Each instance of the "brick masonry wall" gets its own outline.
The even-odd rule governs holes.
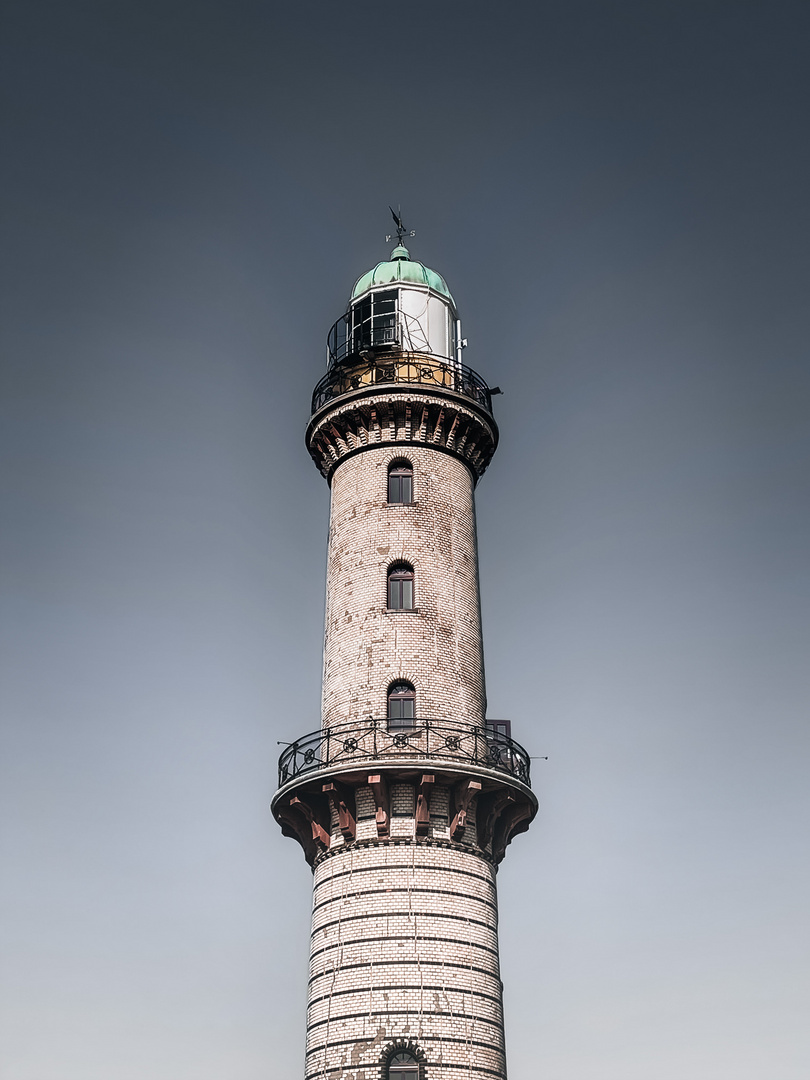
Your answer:
[[[450,827],[457,804],[445,778],[429,788],[429,819],[416,828],[417,778],[404,751],[389,766],[391,832],[384,838],[378,834],[374,793],[365,782],[355,789],[356,832],[342,835],[337,810],[332,806],[330,840],[315,860],[305,1080],[385,1080],[385,1061],[393,1048],[408,1046],[422,1061],[420,1080],[506,1080],[501,982],[499,973],[495,871],[491,855],[476,846],[476,799],[469,802],[467,827],[451,840]],[[416,718],[484,723],[486,705],[479,593],[473,475],[464,460],[420,442],[391,446],[371,445],[338,461],[332,475],[322,705],[322,726],[357,724],[386,716],[388,688],[402,678],[416,688]],[[387,576],[392,564],[408,562],[415,573],[415,611],[387,610]],[[413,466],[413,504],[388,504],[388,466],[404,458]]]
[[[411,820],[411,837],[387,842],[357,842],[320,859],[315,866],[305,1080],[380,1080],[384,1055],[395,1045],[411,1043],[424,1055],[424,1080],[502,1080],[506,1077],[501,983],[499,975],[495,870],[491,863],[470,850],[433,839],[414,840]]]
[[[476,527],[472,476],[466,464],[451,455],[422,446],[406,445],[399,447],[371,447],[339,463],[332,480],[323,681],[323,726],[386,716],[388,687],[396,679],[405,679],[415,686],[417,716],[483,723],[486,705],[477,568]],[[387,569],[399,560],[409,562],[415,573],[415,611],[387,611]],[[400,505],[387,503],[387,475],[390,462],[405,457],[414,469],[414,504]]]

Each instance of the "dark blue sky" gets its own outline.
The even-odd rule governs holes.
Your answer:
[[[533,755],[541,816],[513,846],[499,876],[510,1077],[528,1080],[804,1080],[808,1072],[808,591],[808,193],[809,7],[793,2],[408,3],[7,3],[3,33],[3,756],[0,780],[0,1039],[3,1080],[294,1080],[302,1070],[310,872],[269,816],[278,745],[318,727],[328,491],[302,445],[311,389],[323,371],[325,337],[358,275],[387,255],[388,203],[402,203],[414,255],[446,276],[464,318],[467,363],[506,392],[495,401],[502,445],[477,494],[490,716],[506,718]]]

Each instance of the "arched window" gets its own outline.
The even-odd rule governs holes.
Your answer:
[[[399,728],[413,728],[415,715],[415,691],[413,686],[405,681],[398,681],[391,685],[388,692],[388,724],[389,730]]]
[[[387,1080],[418,1080],[419,1074],[419,1065],[417,1060],[412,1054],[402,1051],[394,1054],[388,1063]]]
[[[410,504],[413,500],[413,469],[409,462],[404,460],[395,461],[389,466],[388,475],[388,502],[395,504]]]
[[[412,567],[406,564],[399,564],[390,569],[388,575],[388,609],[414,609],[414,573]]]

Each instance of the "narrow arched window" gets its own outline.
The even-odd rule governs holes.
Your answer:
[[[388,502],[395,504],[410,504],[413,500],[413,469],[409,462],[403,460],[394,462],[389,466],[388,477]]]
[[[387,1076],[387,1080],[418,1080],[419,1074],[419,1067],[417,1059],[411,1054],[407,1052],[397,1052],[391,1058],[388,1065]]]
[[[388,692],[388,729],[405,728],[413,728],[415,716],[415,691],[413,686],[405,681],[399,681],[391,685]]]
[[[388,608],[401,610],[414,608],[414,573],[412,567],[406,564],[400,564],[391,568],[388,575]]]

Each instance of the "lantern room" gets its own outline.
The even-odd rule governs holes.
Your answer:
[[[394,248],[388,261],[380,263],[359,278],[353,289],[348,310],[332,327],[327,338],[327,367],[357,363],[358,359],[382,359],[395,354],[418,354],[446,364],[460,364],[463,344],[454,300],[443,278],[438,273],[411,259],[407,248],[400,244]]]

